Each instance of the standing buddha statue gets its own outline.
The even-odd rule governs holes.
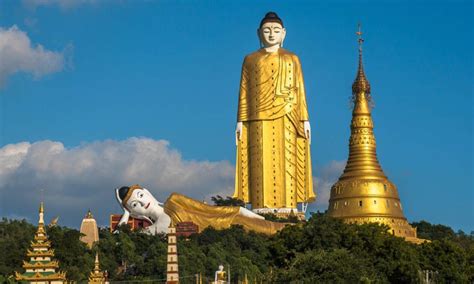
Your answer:
[[[262,48],[246,56],[242,67],[236,131],[237,156],[236,163],[236,179],[234,197],[252,205],[252,211],[259,213],[275,213],[280,216],[298,212],[297,204],[316,201],[313,186],[310,151],[311,133],[302,72],[299,58],[293,53],[282,48],[286,32],[282,21],[275,12],[269,12],[263,18],[257,31]]]

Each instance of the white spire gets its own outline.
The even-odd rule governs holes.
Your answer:
[[[44,224],[44,206],[43,202],[40,203],[39,214],[39,224]]]

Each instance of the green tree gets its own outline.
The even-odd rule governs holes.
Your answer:
[[[245,202],[239,199],[230,197],[228,196],[225,198],[219,195],[217,195],[212,197],[211,198],[211,199],[217,207],[218,206],[238,206],[245,207]]]
[[[433,242],[421,244],[418,248],[420,255],[422,269],[437,272],[437,281],[443,283],[468,283],[471,278],[472,281],[472,274],[473,264],[472,259],[468,259],[468,254],[457,244],[449,240],[446,239],[442,240],[434,240]]]
[[[449,227],[442,225],[434,225],[422,220],[422,221],[418,222],[414,222],[410,224],[417,228],[417,234],[419,238],[434,240],[449,239],[451,240],[456,238],[456,235],[454,231]]]
[[[23,272],[22,264],[25,259],[26,252],[30,245],[30,243],[33,239],[36,228],[32,225],[26,222],[26,220],[10,220],[3,218],[0,222],[0,275],[3,275],[6,279],[10,276],[14,275],[14,271]]]
[[[336,249],[334,250],[310,250],[303,253],[298,253],[291,265],[285,270],[279,271],[274,280],[279,282],[292,283],[370,283],[380,279],[377,277],[377,273],[374,268],[368,260],[364,258],[360,258],[352,254],[349,250],[343,249]]]

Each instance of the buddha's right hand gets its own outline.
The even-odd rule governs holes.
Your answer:
[[[130,213],[127,209],[123,208],[124,209],[124,213],[121,218],[117,225],[117,228],[121,225],[126,224],[127,224],[130,217]],[[113,232],[116,233],[119,231],[117,229]]]
[[[236,138],[236,146],[237,146],[239,141],[240,141],[242,137],[242,133],[243,123],[241,122],[237,122],[236,131],[235,130]]]

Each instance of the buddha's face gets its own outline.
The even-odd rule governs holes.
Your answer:
[[[258,34],[260,38],[261,41],[265,47],[269,47],[277,45],[281,45],[284,39],[286,34],[286,30],[283,28],[281,24],[274,22],[268,22],[263,24],[261,28],[258,30]]]
[[[149,216],[151,211],[152,211],[153,207],[157,206],[157,203],[155,199],[152,195],[147,189],[142,188],[140,189],[134,189],[130,197],[126,202],[127,208],[131,213],[132,215],[139,216]]]

